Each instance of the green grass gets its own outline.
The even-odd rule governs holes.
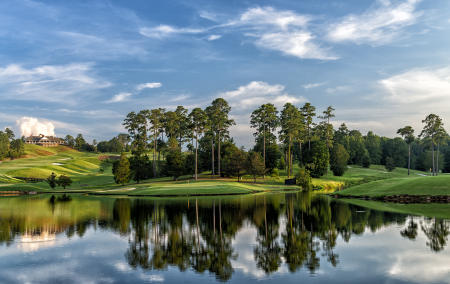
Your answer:
[[[429,177],[431,176],[421,177],[417,176],[413,177],[391,178],[367,183],[352,187],[336,193],[343,196],[359,196],[378,197],[407,194],[410,195],[428,195],[432,196],[439,195],[450,195],[450,175],[441,175],[436,177]]]
[[[375,210],[389,212],[408,214],[439,218],[450,219],[450,204],[419,204],[405,204],[384,202],[363,200],[357,199],[339,199],[348,203],[356,205]]]

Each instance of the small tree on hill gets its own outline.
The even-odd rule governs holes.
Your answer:
[[[396,168],[395,166],[395,162],[393,158],[391,157],[387,157],[386,159],[385,168],[390,172],[391,172]]]
[[[61,185],[65,190],[66,188],[66,187],[71,185],[72,183],[72,182],[71,178],[65,175],[60,175],[57,180],[57,183],[60,187]]]
[[[342,176],[345,172],[347,169],[347,164],[350,156],[349,155],[344,146],[340,144],[336,144],[333,148],[331,154],[330,163],[331,169],[334,175],[337,176]]]
[[[57,185],[56,174],[52,172],[52,173],[46,180],[46,181],[53,190]]]
[[[304,190],[308,190],[308,191],[312,189],[312,185],[310,172],[305,168],[303,166],[301,169],[300,167],[298,174],[297,172],[296,179],[297,185],[298,185]]]
[[[131,175],[130,167],[130,163],[128,159],[125,154],[126,153],[122,153],[120,157],[120,159],[114,170],[114,179],[117,184],[121,184],[123,185],[129,182]]]
[[[264,175],[266,170],[265,168],[264,161],[260,154],[256,152],[250,152],[248,156],[246,169],[248,174],[252,175],[254,179],[254,183],[256,183],[256,177],[258,176],[262,176]]]

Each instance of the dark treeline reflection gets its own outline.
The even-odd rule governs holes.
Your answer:
[[[335,249],[338,241],[349,242],[353,235],[362,235],[367,229],[374,232],[385,226],[393,224],[404,226],[399,234],[407,241],[416,239],[420,230],[427,239],[426,245],[433,251],[438,252],[445,248],[450,230],[449,220],[414,218],[404,215],[371,210],[321,196],[314,196],[309,193],[262,195],[216,199],[192,198],[188,200],[116,199],[85,199],[81,197],[62,204],[53,204],[41,199],[23,201],[29,211],[19,214],[13,210],[0,210],[0,242],[9,245],[17,238],[37,239],[65,233],[69,238],[75,234],[82,237],[89,227],[111,230],[129,239],[129,245],[124,256],[131,267],[146,269],[165,269],[172,265],[182,271],[190,269],[200,273],[207,272],[212,273],[220,280],[229,280],[233,273],[232,261],[238,258],[239,253],[233,245],[233,241],[241,230],[254,228],[257,237],[247,243],[256,242],[253,252],[256,267],[268,274],[276,272],[284,262],[290,271],[294,272],[303,268],[312,273],[319,269],[321,258],[335,267],[341,260]],[[16,198],[11,206],[19,207],[20,199]]]

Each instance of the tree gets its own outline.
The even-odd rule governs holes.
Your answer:
[[[181,150],[182,146],[182,145],[186,138],[188,138],[190,130],[191,130],[189,126],[190,122],[188,116],[188,110],[182,106],[177,106],[176,110],[175,110],[178,127],[177,132],[176,134],[179,142],[180,148]]]
[[[327,144],[327,147],[330,149],[332,145],[333,133],[333,128],[331,124],[330,123],[330,119],[335,117],[334,111],[336,110],[331,106],[328,106],[326,110],[324,111],[322,116],[319,116],[319,118],[324,120],[324,124],[326,121],[325,128],[325,136]]]
[[[165,118],[164,114],[165,110],[161,108],[157,108],[159,109],[153,109],[149,112],[146,112],[146,114],[147,118],[151,125],[149,129],[152,133],[153,137],[153,176],[155,177],[157,176],[156,159],[157,145],[158,137],[161,132],[161,130],[163,127],[163,123]]]
[[[448,139],[448,135],[445,129],[441,126],[438,130],[435,136],[435,138],[437,146],[436,165],[436,176],[439,172],[440,168],[439,164],[440,150],[440,145],[447,141]]]
[[[142,180],[148,179],[154,177],[153,172],[152,162],[149,159],[148,155],[144,155],[138,156],[134,155],[129,158],[129,159],[131,175],[131,178],[138,183]]]
[[[305,122],[306,131],[306,135],[308,142],[308,150],[312,149],[311,148],[311,143],[312,135],[311,131],[313,127],[313,119],[316,115],[315,110],[317,109],[308,102],[304,104],[305,105],[301,108],[301,112],[304,118]]]
[[[49,185],[52,188],[50,189],[54,189],[56,186],[57,185],[56,174],[52,172],[52,173],[46,180],[46,181]]]
[[[261,156],[258,152],[250,152],[247,159],[247,165],[246,169],[248,174],[252,175],[254,179],[254,183],[256,183],[256,177],[259,176],[263,176],[265,173],[265,167],[264,162]]]
[[[65,175],[60,175],[57,180],[58,181],[56,181],[59,186],[62,186],[65,190],[66,188],[66,187],[71,185],[72,183],[72,182],[71,178]]]
[[[411,161],[411,145],[415,138],[414,135],[414,129],[410,126],[405,126],[405,127],[398,129],[397,134],[401,135],[407,144],[408,146],[408,175],[410,175]]]
[[[443,124],[442,125],[442,120],[438,115],[434,114],[430,114],[421,122],[425,124],[425,125],[420,135],[421,138],[429,138],[431,143],[432,151],[432,175],[436,175],[435,158],[435,152],[436,136],[440,130]]]
[[[75,149],[79,150],[77,151],[82,151],[84,149],[85,145],[86,144],[87,144],[82,134],[78,134],[76,138],[75,139]]]
[[[386,160],[385,164],[385,168],[390,172],[391,172],[396,168],[395,164],[395,160],[391,157],[387,157]]]
[[[17,158],[21,157],[20,156],[24,155],[25,151],[25,144],[22,139],[15,139],[11,141],[10,146],[10,156],[12,159]]]
[[[6,135],[7,135],[9,140],[11,141],[13,140],[15,136],[13,131],[11,129],[7,128],[5,130]]]
[[[129,160],[126,156],[122,151],[119,162],[116,169],[114,173],[114,179],[117,184],[121,184],[123,185],[129,182],[131,177],[130,164]]]
[[[211,104],[211,106],[208,106],[205,111],[208,116],[210,122],[210,126],[218,142],[218,173],[220,177],[221,161],[221,150],[220,150],[222,138],[227,136],[229,127],[235,124],[234,120],[229,118],[229,112],[232,110],[227,101],[222,98],[216,98]]]
[[[10,147],[10,142],[8,136],[5,132],[0,131],[0,160],[2,160],[8,156]]]
[[[75,145],[75,139],[74,137],[70,135],[66,135],[65,139],[64,139],[67,146],[71,147],[72,149]]]
[[[307,161],[306,168],[310,173],[312,177],[318,178],[324,175],[327,171],[329,163],[329,152],[325,141],[314,141],[310,152],[309,156]]]
[[[279,124],[278,118],[277,116],[278,112],[276,108],[273,104],[269,103],[267,104],[262,104],[259,108],[252,112],[250,121],[251,127],[256,129],[256,132],[254,134],[257,138],[261,136],[263,137],[263,162],[266,166],[266,137],[269,135],[273,135],[273,133]]]
[[[381,164],[382,152],[382,146],[381,141],[382,141],[380,136],[376,135],[371,131],[370,130],[364,138],[364,143],[369,155],[371,164],[377,164],[375,165]]]
[[[247,154],[246,152],[240,149],[233,145],[232,149],[231,147],[231,152],[224,156],[224,173],[227,175],[232,176],[236,176],[238,179],[239,183],[240,179],[246,168]]]
[[[335,144],[331,152],[330,165],[330,167],[332,171],[335,176],[342,176],[348,168],[347,165],[349,158],[350,157],[344,146],[340,144]]]
[[[200,136],[204,133],[205,129],[207,126],[207,116],[205,112],[200,108],[194,108],[189,115],[189,123],[190,121],[189,127],[192,131],[194,133],[195,141],[195,180],[199,179],[198,178],[198,142],[199,136]]]
[[[304,190],[308,190],[308,191],[312,189],[312,185],[310,172],[305,168],[303,167],[301,167],[296,175],[296,179],[297,185],[298,185]]]
[[[287,162],[288,168],[288,179],[292,172],[292,158],[291,151],[292,145],[294,138],[299,135],[300,127],[302,124],[302,116],[299,110],[295,106],[290,103],[286,103],[283,108],[280,119],[280,123],[281,129],[279,133],[280,135],[280,140],[287,144],[288,148]]]
[[[184,165],[185,163],[183,154],[177,149],[170,149],[169,152],[166,157],[166,170],[165,170],[168,176],[172,176],[175,181],[176,179],[184,173]]]

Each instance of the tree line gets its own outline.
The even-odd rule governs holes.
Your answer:
[[[5,159],[8,158],[13,159],[18,158],[24,155],[25,153],[24,140],[22,139],[16,139],[14,133],[11,129],[7,128],[6,127],[5,131],[0,131],[0,161]]]
[[[132,179],[138,182],[147,178],[163,176],[172,176],[176,178],[185,174],[191,174],[197,179],[198,173],[208,171],[213,176],[233,176],[239,178],[245,174],[254,176],[277,175],[279,170],[285,170],[289,178],[296,175],[300,179],[299,173],[294,173],[294,165],[298,164],[305,176],[322,177],[329,169],[336,175],[343,175],[349,165],[359,165],[368,168],[371,164],[384,165],[389,172],[397,167],[429,171],[435,176],[441,171],[450,172],[450,148],[447,144],[448,135],[443,126],[442,118],[435,114],[430,114],[422,121],[424,125],[423,129],[417,137],[412,126],[401,127],[398,131],[399,137],[391,138],[379,136],[370,131],[365,136],[359,130],[350,130],[343,122],[337,130],[333,128],[332,121],[335,109],[331,106],[319,113],[310,102],[299,107],[287,102],[280,111],[271,103],[262,104],[250,114],[250,125],[254,131],[255,145],[248,151],[237,146],[229,133],[230,127],[236,124],[230,116],[231,107],[225,99],[218,98],[205,108],[195,108],[190,111],[183,106],[179,106],[173,111],[168,111],[162,108],[148,109],[129,113],[123,123],[128,132],[129,142],[127,146],[131,153],[131,157],[122,156],[122,159],[129,159],[129,171],[124,172],[125,180]],[[119,161],[113,170],[116,171]]]

